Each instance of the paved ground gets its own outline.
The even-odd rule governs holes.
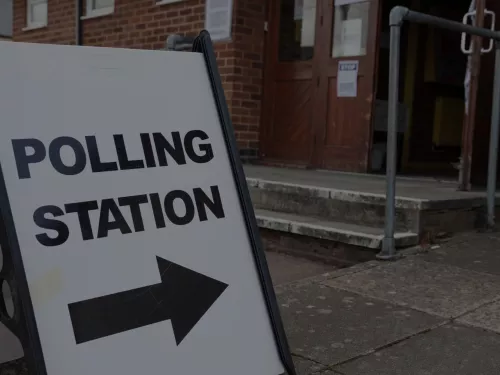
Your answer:
[[[267,258],[268,264],[271,271],[274,284],[279,285],[305,279],[331,271],[335,269],[333,266],[327,265],[276,253],[268,253]],[[28,375],[23,360],[21,360],[2,365],[7,359],[17,358],[22,355],[22,350],[18,339],[9,332],[6,327],[0,324],[0,343],[7,343],[8,348],[4,347],[0,344],[0,375]],[[304,360],[304,365],[307,366],[308,362]]]
[[[333,266],[327,265],[282,254],[274,253],[266,253],[269,268],[270,270],[274,285],[279,285],[307,278],[325,273],[335,269]]]
[[[469,233],[454,237],[446,243],[422,253],[409,256],[395,262],[370,262],[343,269],[338,269],[277,254],[269,254],[268,259],[298,375],[499,375],[500,369],[500,234]],[[0,368],[0,375],[17,375],[22,373],[11,368]]]
[[[446,243],[422,253],[406,257],[396,262],[369,262],[346,269],[336,270],[319,276],[282,285],[276,287],[284,321],[299,375],[500,375],[500,276],[500,234],[469,233],[457,236]]]
[[[20,342],[4,325],[0,323],[0,364],[11,360],[14,358],[18,358],[23,356],[23,350]],[[0,374],[2,374],[1,371],[1,364],[0,367]]]

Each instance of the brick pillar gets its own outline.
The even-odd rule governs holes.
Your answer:
[[[247,160],[257,158],[259,146],[259,131],[261,120],[261,105],[263,86],[264,35],[264,23],[266,19],[266,0],[235,0],[233,27],[233,45],[234,53],[231,62],[234,66],[233,83],[230,94],[228,98],[232,119],[242,158]]]

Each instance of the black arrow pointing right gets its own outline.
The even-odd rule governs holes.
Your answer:
[[[167,320],[171,321],[177,345],[181,343],[186,336],[225,290],[228,285],[159,257],[156,258],[161,277],[161,283],[74,303],[68,305],[77,345],[83,343]]]

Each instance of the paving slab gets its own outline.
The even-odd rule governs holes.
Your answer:
[[[360,272],[323,282],[330,287],[339,288],[409,307],[446,318],[454,318],[476,309],[483,305],[494,301],[500,297],[500,277],[468,270],[457,267],[434,263],[414,258],[408,258],[393,262],[380,263],[382,265]]]
[[[283,320],[285,325],[292,353],[304,358],[329,366],[369,352],[376,348],[413,335],[417,333],[443,323],[443,319],[431,315],[362,296],[353,293],[324,286],[320,284],[311,283],[307,284],[292,285],[288,288],[282,286],[277,293]]]
[[[342,374],[347,375],[496,375],[500,373],[500,336],[496,334],[479,329],[454,324],[444,326],[422,334],[417,335],[409,339],[335,368]]]
[[[294,356],[293,359],[297,375],[315,375],[325,370],[326,366],[317,363],[312,361]]]
[[[2,363],[14,361],[24,356],[24,352],[20,340],[12,333],[7,328],[7,327],[0,323],[0,367]]]
[[[21,360],[5,363],[0,365],[0,375],[29,375],[25,361],[22,358]]]
[[[331,271],[295,281],[285,284],[275,285],[275,288],[278,292],[282,287],[286,289],[294,286],[307,285],[314,283],[319,284],[325,281],[336,278],[355,273],[371,268],[379,266],[379,261],[366,261],[368,262],[359,263],[349,267],[334,269]],[[271,268],[271,273],[273,272]]]
[[[334,271],[336,267],[317,262],[315,262],[278,253],[268,252],[267,251],[266,256],[273,282],[276,285],[287,283],[303,279],[312,277]]]
[[[457,321],[465,324],[490,330],[495,332],[500,333],[500,301],[494,303],[483,306],[474,311],[459,318]]]
[[[418,256],[424,260],[437,263],[453,265],[470,270],[498,275],[500,275],[500,237],[500,233],[464,233],[451,238],[448,242],[431,248],[427,253]]]

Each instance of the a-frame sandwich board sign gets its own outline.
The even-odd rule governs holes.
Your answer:
[[[204,31],[195,41],[192,52],[172,52],[14,43],[0,43],[0,111],[3,120],[0,129],[0,209],[5,231],[2,247],[4,253],[4,282],[14,289],[15,318],[10,318],[3,308],[2,321],[21,335],[33,375],[136,374],[143,371],[181,375],[203,374],[212,375],[264,375],[295,374],[248,192],[209,35]],[[17,324],[22,316],[26,323],[22,328]]]

